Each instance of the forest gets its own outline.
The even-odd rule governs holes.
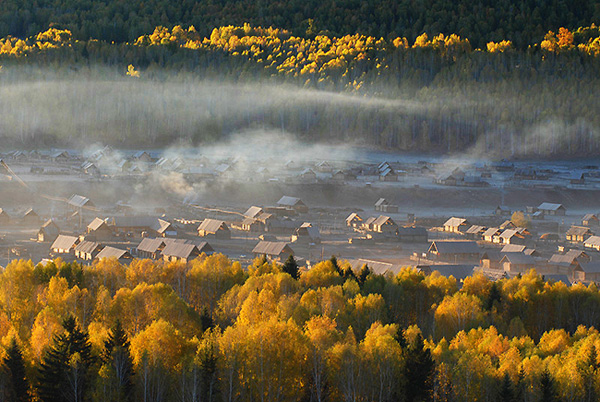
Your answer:
[[[157,27],[131,42],[116,44],[94,39],[78,40],[70,30],[53,28],[23,39],[11,36],[0,39],[0,102],[6,113],[0,124],[8,145],[16,147],[47,146],[71,146],[74,141],[99,141],[119,147],[135,147],[143,137],[149,146],[159,147],[182,141],[196,145],[221,141],[241,132],[254,129],[283,131],[307,142],[343,143],[405,151],[482,154],[500,157],[590,156],[600,151],[600,118],[594,105],[600,85],[600,30],[596,25],[546,32],[540,40],[522,51],[510,40],[491,41],[476,49],[469,39],[455,34],[419,35],[412,41],[405,37],[387,39],[361,35],[299,37],[284,29],[254,27],[246,23],[240,26],[221,26],[205,36],[193,26]],[[206,83],[239,88],[215,100],[214,93],[201,99]],[[256,86],[244,112],[230,113],[245,98],[235,95],[250,88]],[[29,110],[36,110],[34,119],[25,118]]]
[[[31,36],[52,26],[72,31],[77,40],[97,39],[117,43],[131,42],[159,25],[171,28],[177,25],[194,25],[202,35],[209,36],[213,27],[249,23],[254,26],[276,26],[287,30],[298,36],[313,36],[321,33],[338,36],[356,33],[388,39],[407,37],[411,41],[424,32],[431,36],[452,33],[469,38],[475,47],[482,48],[490,41],[510,40],[520,49],[526,49],[528,45],[540,41],[548,30],[556,31],[561,27],[587,26],[600,20],[600,5],[594,0],[558,0],[544,1],[522,0],[481,0],[476,2],[465,0],[428,0],[424,1],[404,0],[373,0],[368,2],[352,0],[281,0],[259,1],[240,0],[178,1],[155,0],[107,1],[75,0],[4,0],[0,13],[0,38],[9,35],[22,38]]]
[[[435,273],[427,276],[410,267],[396,274],[377,275],[365,265],[356,273],[347,262],[333,258],[315,264],[310,270],[300,267],[292,257],[282,264],[258,258],[247,268],[221,254],[200,257],[188,263],[133,260],[128,267],[108,258],[87,266],[58,260],[34,266],[31,261],[11,261],[0,276],[0,399],[7,401],[259,401],[596,401],[600,393],[600,334],[596,328],[600,315],[600,292],[597,287],[547,282],[533,270],[521,276],[493,282],[478,274],[459,282]]]

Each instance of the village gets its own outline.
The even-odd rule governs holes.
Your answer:
[[[567,283],[600,281],[600,226],[596,199],[600,193],[600,169],[588,163],[547,165],[508,161],[465,163],[458,161],[406,158],[397,161],[359,160],[261,160],[198,154],[169,156],[153,151],[123,152],[105,146],[84,154],[73,150],[45,151],[16,151],[0,154],[0,267],[15,259],[29,259],[39,264],[57,258],[89,264],[104,258],[115,258],[125,264],[133,258],[187,262],[203,254],[221,253],[248,266],[256,256],[283,262],[291,255],[305,268],[333,255],[359,269],[365,265],[379,274],[398,272],[408,265],[428,274],[435,271],[460,281],[478,271],[494,279],[522,274],[533,268],[547,279]]]

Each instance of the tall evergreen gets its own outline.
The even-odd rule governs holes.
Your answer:
[[[107,340],[105,342],[105,346],[102,357],[105,364],[109,365],[114,371],[116,381],[117,395],[117,400],[133,401],[134,393],[134,372],[133,361],[130,352],[130,343],[127,335],[118,319],[116,323],[112,329]]]
[[[29,383],[26,377],[25,366],[21,350],[17,343],[15,338],[12,338],[11,342],[6,351],[6,355],[3,360],[2,364],[6,367],[9,380],[9,392],[11,400],[18,402],[22,402],[30,400],[29,389]]]
[[[542,374],[540,379],[541,397],[540,402],[555,402],[559,401],[554,380],[547,369],[545,369]]]
[[[299,279],[299,271],[297,263],[293,255],[290,255],[285,262],[282,267],[282,271],[289,274],[295,279]]]
[[[505,373],[502,379],[500,386],[498,397],[498,402],[515,402],[516,400],[512,382],[508,373]]]
[[[40,399],[45,402],[80,402],[88,399],[87,394],[91,382],[91,369],[95,361],[91,348],[88,334],[80,328],[74,317],[70,315],[64,319],[62,324],[65,332],[55,335],[53,339],[53,345],[46,353],[40,365],[37,388]]]
[[[422,336],[418,334],[405,351],[405,375],[408,385],[406,388],[406,400],[410,402],[425,401],[430,400],[432,395],[433,381],[435,370],[435,365],[429,349],[425,349]]]

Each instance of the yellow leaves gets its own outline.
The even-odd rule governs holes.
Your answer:
[[[139,71],[135,70],[135,68],[134,66],[130,64],[127,68],[127,72],[126,75],[131,77],[138,78],[140,77],[140,75]]]
[[[397,49],[401,48],[402,49],[408,49],[409,47],[407,38],[403,37],[396,37],[392,42],[393,46]]]
[[[131,340],[131,353],[134,364],[139,366],[145,354],[149,358],[152,364],[159,362],[164,365],[167,369],[173,369],[183,360],[183,356],[194,352],[194,345],[181,334],[182,333],[170,323],[162,319],[154,321],[147,327],[136,335]]]
[[[557,35],[553,31],[549,31],[545,36],[543,41],[541,42],[540,47],[545,51],[554,53],[562,51],[570,50],[574,48],[574,36],[572,32],[565,28],[561,27]]]
[[[562,329],[558,330],[552,330],[544,333],[540,339],[539,345],[539,349],[543,354],[548,355],[552,355],[561,353],[569,346],[570,340],[568,335],[565,330]]]
[[[511,41],[505,40],[502,41],[497,43],[495,42],[491,42],[487,43],[487,51],[491,53],[501,53],[512,49],[513,45]]]

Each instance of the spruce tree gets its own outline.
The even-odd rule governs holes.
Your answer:
[[[109,365],[114,371],[116,381],[115,385],[117,389],[118,400],[133,401],[134,393],[134,372],[133,361],[130,352],[130,343],[128,337],[121,324],[120,320],[118,320],[112,329],[107,340],[105,342],[105,346],[102,357],[105,364]]]
[[[541,397],[541,402],[555,402],[559,401],[558,395],[557,395],[554,381],[547,369],[545,369],[542,374],[540,379]]]
[[[91,369],[95,361],[87,332],[82,331],[73,316],[68,316],[62,322],[65,332],[54,336],[53,345],[46,353],[39,367],[38,395],[43,402],[78,402],[87,400],[87,392],[91,383]]]
[[[411,402],[415,401],[427,401],[431,399],[435,368],[435,364],[433,360],[429,349],[425,349],[422,336],[418,334],[406,350],[405,357],[405,375],[408,385],[406,388],[406,400]]]
[[[498,398],[498,402],[515,402],[515,396],[513,388],[513,384],[508,374],[509,373],[505,373],[502,380],[499,391]]]
[[[365,282],[369,274],[371,274],[371,271],[367,264],[364,264],[361,269],[358,275],[358,282],[361,287]]]
[[[3,364],[6,368],[10,383],[10,389],[9,391],[11,399],[17,402],[24,402],[30,400],[29,389],[29,384],[26,377],[25,366],[22,353],[14,337],[13,337],[9,346],[6,351],[6,355],[3,360]]]
[[[293,255],[290,255],[285,262],[282,267],[282,271],[289,274],[292,278],[297,279],[299,278],[299,271],[298,266],[295,259]]]

